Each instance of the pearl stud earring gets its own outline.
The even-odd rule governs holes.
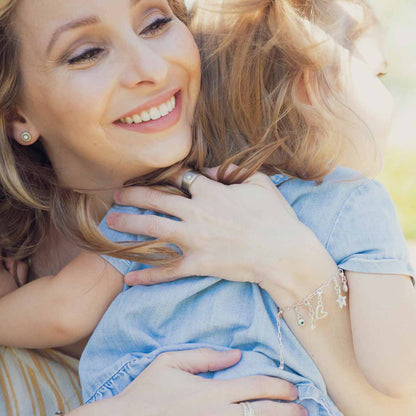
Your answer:
[[[26,143],[29,143],[32,139],[32,135],[28,132],[23,132],[21,136],[21,140]]]

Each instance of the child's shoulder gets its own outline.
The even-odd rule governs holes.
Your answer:
[[[323,179],[322,183],[318,184],[314,181],[290,178],[284,175],[275,175],[270,178],[289,202],[292,205],[303,199],[307,200],[312,199],[316,196],[322,201],[322,199],[331,199],[335,205],[342,200],[349,197],[358,187],[365,185],[372,187],[373,185],[380,186],[378,182],[368,178],[349,168],[342,167],[338,167]]]
[[[378,181],[368,178],[349,168],[340,167],[331,172],[319,185],[313,181],[297,179],[291,179],[283,175],[275,175],[272,179],[282,194],[287,200],[295,211],[299,219],[319,234],[324,233],[329,235],[329,231],[346,208],[350,216],[357,215],[370,208],[366,203],[371,201],[374,205],[385,204],[387,200],[392,204],[389,194]]]
[[[406,244],[399,223],[395,207],[389,194],[382,184],[375,180],[367,178],[350,169],[340,167],[335,170],[318,186],[315,182],[296,179],[290,180],[282,175],[277,175],[271,179],[291,205],[300,220],[312,230],[338,264],[347,264],[356,266],[357,271],[367,271],[371,269],[363,266],[365,262],[373,262],[383,263],[384,270],[390,270],[386,266],[388,261],[399,260],[400,266],[391,267],[391,272],[407,274],[412,270],[408,267]]]

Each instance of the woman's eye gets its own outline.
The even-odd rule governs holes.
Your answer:
[[[82,63],[94,61],[98,58],[99,54],[104,50],[101,48],[96,47],[87,50],[79,55],[78,55],[67,60],[68,65],[73,65],[78,63]]]
[[[162,17],[157,19],[144,29],[140,34],[141,35],[151,35],[149,36],[155,35],[161,31],[164,27],[166,25],[172,21],[172,17]]]
[[[72,65],[96,61],[104,50],[102,48],[97,47],[91,48],[80,54],[74,57],[67,59],[67,64]],[[141,35],[153,36],[161,32],[164,27],[174,19],[166,16],[158,18],[145,28],[140,34]]]

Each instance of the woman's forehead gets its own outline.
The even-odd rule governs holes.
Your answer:
[[[125,21],[123,17],[129,17],[132,9],[140,4],[146,4],[150,6],[160,4],[160,5],[168,3],[164,0],[72,0],[18,0],[14,24],[16,32],[19,38],[23,39],[23,43],[29,44],[31,48],[37,49],[37,53],[43,52],[47,54],[55,40],[64,32],[71,29],[96,23],[104,22],[108,25],[114,25],[121,24]]]
[[[141,3],[150,5],[155,4],[168,4],[163,0],[95,0],[73,0],[69,1],[59,0],[18,0],[15,17],[16,29],[23,28],[35,28],[40,33],[47,32],[51,35],[59,26],[71,23],[71,21],[83,19],[88,17],[95,16],[102,20],[107,19],[110,21],[116,22],[115,16],[127,12],[134,7]]]

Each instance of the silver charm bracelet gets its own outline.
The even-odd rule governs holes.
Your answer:
[[[307,310],[311,328],[312,330],[316,329],[316,324],[318,320],[326,318],[329,313],[325,310],[322,296],[325,289],[332,283],[337,297],[336,301],[340,309],[341,309],[347,306],[348,283],[343,269],[338,268],[338,272],[316,290],[294,305],[287,307],[278,309],[277,322],[277,335],[279,344],[280,356],[280,364],[279,368],[283,370],[284,366],[283,345],[281,329],[281,319],[283,319],[285,313],[292,311],[296,314],[298,325],[303,328],[306,324],[306,320],[300,311],[302,308]]]

